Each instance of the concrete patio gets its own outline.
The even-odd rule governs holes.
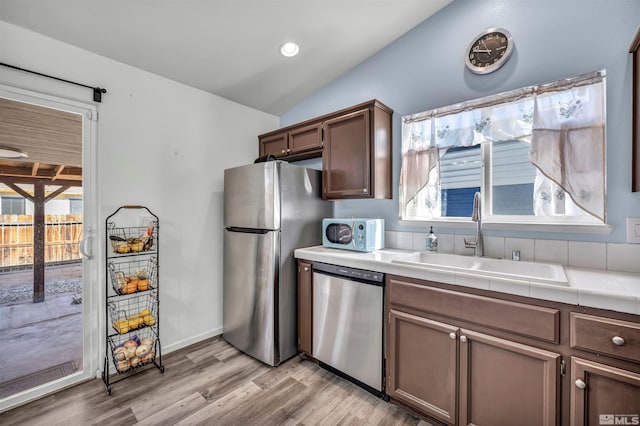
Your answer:
[[[80,263],[50,267],[45,270],[45,301],[40,303],[32,303],[32,271],[11,272],[0,274],[0,353],[0,398],[2,398],[75,372],[82,366],[82,305],[80,301],[82,281],[82,271]]]

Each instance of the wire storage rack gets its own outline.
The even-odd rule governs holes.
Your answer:
[[[157,288],[157,277],[156,273],[157,267],[157,258],[154,256],[143,259],[134,259],[130,258],[124,259],[108,260],[107,265],[113,290],[116,294],[121,295],[130,294],[152,290]]]
[[[159,221],[157,216],[144,206],[125,205],[120,207],[106,218],[105,305],[105,336],[106,342],[102,377],[108,394],[111,395],[113,384],[154,365],[164,374],[164,367],[162,363],[159,327],[159,293],[158,260],[159,256],[158,241]]]

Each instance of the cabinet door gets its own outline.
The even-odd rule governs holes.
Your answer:
[[[310,125],[290,130],[288,131],[288,144],[289,154],[316,149],[322,149],[322,122]]]
[[[556,353],[474,332],[460,329],[460,425],[526,425],[537,426],[557,424],[558,404],[558,369],[561,355]]]
[[[388,366],[387,394],[392,397],[412,406],[423,412],[448,424],[456,425],[456,397],[458,392],[456,375],[457,355],[457,327],[397,311],[391,309],[389,318],[388,352],[387,356]]]
[[[324,122],[325,144],[323,155],[323,198],[370,198],[371,160],[370,109],[364,109],[335,118]]]
[[[570,424],[574,426],[585,425],[640,425],[640,374],[635,373],[598,363],[572,357],[571,362],[571,407],[570,412],[571,420]]]
[[[312,353],[312,291],[312,275],[311,264],[299,260],[298,265],[298,350],[307,354]]]
[[[287,155],[287,150],[288,134],[285,132],[283,132],[267,136],[260,137],[259,142],[260,147],[260,151],[259,155],[262,156],[269,154],[272,154],[278,157],[281,157]]]

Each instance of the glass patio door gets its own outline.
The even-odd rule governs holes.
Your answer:
[[[98,268],[95,254],[96,240],[95,163],[96,110],[94,106],[0,85],[0,147],[14,148],[22,153],[10,158],[0,156],[0,307],[0,403],[0,412],[94,376],[99,363],[100,341],[98,318]]]

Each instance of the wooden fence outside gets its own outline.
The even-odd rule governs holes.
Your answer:
[[[32,215],[0,215],[0,268],[5,268],[29,265],[33,265],[33,220]],[[45,215],[45,264],[61,263],[80,259],[79,245],[82,237],[82,215]]]

